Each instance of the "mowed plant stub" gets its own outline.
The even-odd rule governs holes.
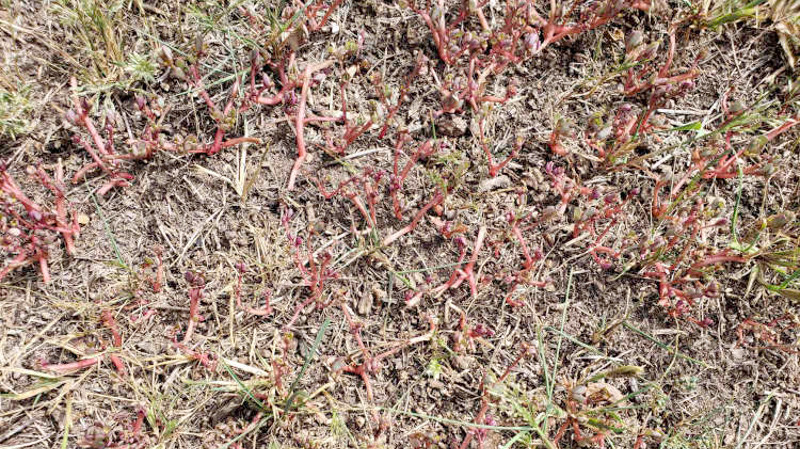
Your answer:
[[[0,447],[122,448],[564,448],[591,447],[661,448],[790,447],[800,443],[800,317],[800,187],[797,4],[775,0],[424,1],[114,2],[62,0],[47,2],[7,2],[0,10],[3,69],[0,79],[0,307]]]

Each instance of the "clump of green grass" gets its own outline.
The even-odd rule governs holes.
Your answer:
[[[15,92],[4,89],[0,89],[0,135],[14,139],[18,136],[28,133],[32,127],[29,119],[29,115],[33,108],[29,96],[30,86],[24,86]]]
[[[122,74],[121,67],[125,65],[124,48],[122,37],[122,33],[125,28],[124,23],[124,14],[125,2],[121,1],[101,2],[97,0],[56,0],[50,8],[59,21],[67,29],[63,39],[68,42],[71,36],[76,40],[85,62],[81,70],[82,81],[90,80],[95,83],[104,84],[116,82]]]
[[[159,69],[158,66],[150,55],[145,55],[137,53],[132,53],[128,55],[127,60],[120,64],[123,69],[128,76],[127,84],[132,84],[135,82],[155,82],[155,77]]]

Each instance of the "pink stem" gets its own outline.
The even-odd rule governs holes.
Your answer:
[[[295,122],[296,144],[298,152],[298,156],[290,173],[287,188],[290,191],[294,189],[295,181],[302,165],[306,159],[307,155],[303,133],[303,128],[305,124],[306,103],[310,86],[311,76],[313,73],[326,68],[333,64],[334,61],[329,60],[322,63],[307,66],[303,74],[303,82],[300,101]]]
[[[78,361],[64,364],[44,364],[42,368],[52,371],[60,373],[65,374],[84,369],[92,366],[100,362],[100,357],[93,357],[91,358],[83,359]]]

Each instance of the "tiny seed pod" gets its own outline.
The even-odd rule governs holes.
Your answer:
[[[612,133],[612,128],[611,126],[607,126],[603,128],[597,133],[596,138],[601,141],[607,140],[610,137]]]
[[[430,15],[431,19],[435,22],[440,20],[441,19],[443,14],[441,8],[437,7],[439,6],[434,5],[430,11]]]
[[[111,110],[109,110],[106,114],[106,124],[111,127],[114,128],[116,127],[119,120],[119,116],[118,115],[115,111]]]
[[[535,52],[539,50],[541,46],[539,34],[537,32],[525,34],[524,41],[525,48],[529,51]]]
[[[585,395],[587,391],[587,386],[579,385],[572,389],[571,396],[572,400],[577,402],[582,403],[586,400]]]
[[[196,54],[200,55],[203,54],[204,50],[204,36],[200,34],[198,34],[195,39],[194,46],[195,44],[195,50]]]
[[[729,111],[731,114],[735,115],[739,114],[745,110],[746,108],[744,104],[741,100],[737,99],[738,100],[734,101],[732,105],[730,106]]]
[[[583,211],[579,206],[578,208],[577,206],[573,208],[572,213],[572,221],[576,222],[580,221],[583,216]]]
[[[295,91],[289,91],[284,94],[284,101],[287,105],[292,106],[296,105],[299,101],[299,99]]]
[[[78,120],[78,115],[71,109],[70,109],[65,113],[65,117],[68,122],[73,125],[76,125]]]
[[[556,218],[559,214],[557,209],[553,206],[549,206],[542,210],[541,217],[543,221],[549,221]]]
[[[272,87],[272,82],[270,78],[268,77],[266,73],[262,73],[261,76],[261,80],[262,84],[265,89],[268,89]]]
[[[136,157],[141,157],[145,156],[146,152],[146,146],[144,142],[136,142],[132,147],[132,154]]]
[[[444,111],[454,111],[460,108],[461,104],[461,100],[454,95],[449,94],[444,96],[442,100],[442,107]]]
[[[473,49],[473,43],[477,43],[477,42],[473,33],[471,32],[466,32],[461,38],[462,42],[462,46],[463,45],[468,48]]]
[[[708,205],[712,208],[715,214],[720,212],[725,209],[726,203],[725,198],[715,196],[714,197],[710,197],[708,201]]]
[[[672,86],[670,85],[658,85],[653,91],[653,97],[658,98],[666,96],[671,90]]]
[[[795,216],[790,210],[770,216],[767,220],[767,226],[772,230],[779,230],[784,228],[784,227],[795,220]]]
[[[162,61],[165,65],[169,66],[173,65],[174,61],[172,50],[166,45],[162,45],[159,52],[159,56]]]
[[[626,50],[629,52],[638,47],[642,45],[644,40],[644,36],[642,32],[638,30],[634,30],[627,36],[626,45]]]
[[[187,78],[185,73],[183,69],[177,66],[172,66],[170,71],[170,75],[174,78],[182,81],[186,81]]]
[[[766,146],[768,142],[768,138],[764,135],[760,135],[752,139],[749,144],[745,154],[750,157],[759,155]]]
[[[711,281],[706,288],[703,293],[708,297],[710,298],[714,298],[718,296],[719,294],[719,288],[716,282],[715,281]]]
[[[638,59],[652,59],[657,53],[660,46],[660,42],[655,42],[648,45],[642,53]]]

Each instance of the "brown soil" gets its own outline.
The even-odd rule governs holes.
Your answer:
[[[447,148],[416,165],[403,187],[404,221],[395,219],[388,194],[382,197],[372,233],[353,203],[344,198],[322,199],[314,178],[331,186],[369,167],[392,171],[394,137],[379,139],[377,126],[349,146],[344,163],[324,153],[325,134],[339,129],[310,123],[304,130],[310,154],[294,191],[285,187],[296,153],[295,134],[281,107],[254,108],[240,114],[231,136],[252,135],[264,143],[229,148],[212,157],[159,153],[151,160],[128,165],[136,181],[99,199],[92,193],[104,183],[99,176],[68,188],[68,197],[88,219],[70,257],[55,243],[49,256],[53,282],[45,285],[34,265],[14,271],[0,285],[0,447],[224,447],[245,430],[240,447],[458,447],[470,431],[486,396],[495,428],[486,430],[482,447],[545,447],[530,426],[542,415],[547,439],[554,440],[577,382],[614,400],[605,445],[630,449],[641,436],[643,447],[794,447],[800,443],[800,374],[797,326],[779,335],[785,347],[768,347],[751,332],[737,333],[748,319],[764,322],[798,313],[797,302],[750,282],[754,263],[724,265],[714,273],[721,294],[698,303],[691,316],[712,320],[706,329],[668,314],[659,303],[658,283],[620,265],[603,271],[572,234],[572,203],[564,216],[540,228],[529,239],[545,256],[532,274],[549,285],[517,289],[518,308],[507,303],[508,285],[497,279],[472,296],[467,283],[436,298],[425,294],[414,308],[404,304],[410,284],[420,288],[445,283],[458,259],[458,248],[436,230],[436,214],[426,214],[414,232],[383,248],[379,241],[403,226],[430,199],[441,177],[453,184],[439,216],[465,226],[465,242],[470,252],[481,225],[491,230],[476,270],[479,279],[519,265],[522,260],[506,218],[509,211],[539,211],[559,203],[544,170],[553,159],[583,184],[623,192],[640,189],[628,216],[613,228],[617,236],[647,235],[654,227],[649,211],[653,183],[643,170],[601,170],[578,139],[566,139],[569,157],[555,157],[546,144],[558,117],[571,117],[577,130],[594,111],[612,113],[625,101],[641,111],[648,96],[624,97],[620,78],[598,84],[624,56],[624,35],[642,29],[647,40],[666,39],[667,25],[686,13],[677,3],[655,14],[626,13],[607,26],[555,44],[534,59],[492,78],[486,91],[501,96],[513,80],[518,92],[508,103],[495,106],[486,121],[486,138],[501,161],[519,134],[526,137],[520,154],[494,179],[488,175],[485,155],[477,141],[477,112],[433,118],[442,101],[434,79],[449,72],[438,59],[427,28],[413,12],[384,1],[344,2],[323,29],[310,35],[297,51],[301,66],[328,58],[329,47],[363,39],[360,72],[346,88],[349,110],[367,119],[376,96],[370,75],[380,71],[385,86],[398,90],[421,50],[430,59],[429,70],[413,83],[392,132],[405,125],[415,143],[445,136]],[[120,115],[118,147],[145,125],[133,96],[143,92],[170,105],[167,135],[195,134],[210,142],[215,128],[202,101],[156,63],[159,41],[187,50],[197,34],[204,34],[209,54],[204,64],[210,92],[218,103],[225,102],[232,82],[224,76],[248,68],[248,39],[263,39],[236,10],[200,2],[193,7],[218,19],[209,30],[199,12],[171,3],[120,2],[118,12],[106,12],[121,55],[146,54],[156,66],[155,80],[136,80],[129,70],[113,65],[107,39],[96,37],[91,50],[76,29],[94,36],[57,6],[68,2],[15,2],[0,9],[3,68],[0,81],[9,91],[21,82],[30,86],[29,128],[20,136],[0,142],[0,156],[35,199],[48,203],[47,192],[24,175],[28,164],[62,162],[71,174],[90,160],[69,138],[79,130],[62,119],[70,104],[69,77],[77,76],[98,120],[110,108]],[[773,31],[738,23],[719,32],[682,28],[674,67],[686,69],[699,54],[701,72],[692,91],[658,113],[669,128],[718,115],[720,97],[730,86],[744,103],[780,96],[779,86],[792,77]],[[713,181],[703,194],[725,200],[719,215],[745,222],[800,207],[797,134],[788,133],[773,144],[781,164],[775,176]],[[317,307],[308,305],[287,330],[295,310],[311,293],[293,258],[308,242],[318,256],[329,252],[337,278],[328,280]],[[342,308],[358,319],[364,343],[374,355],[428,333],[430,319],[437,323],[434,336],[390,354],[371,378],[372,399],[361,379],[340,369],[364,360]],[[679,133],[650,133],[635,151],[644,154],[670,148],[643,168],[658,174],[670,165],[676,174],[691,163],[691,148],[674,146],[687,137]],[[202,272],[207,283],[191,348],[217,359],[210,370],[178,348],[189,320],[188,271]],[[331,116],[341,109],[339,83],[349,66],[336,66],[311,90],[310,113]],[[121,376],[110,361],[63,376],[42,377],[44,363],[71,363],[110,349],[123,359],[128,375]],[[274,313],[257,317],[235,306],[238,262],[246,264],[241,300],[255,308],[267,291]],[[245,198],[213,172],[234,180],[243,154],[250,186]],[[100,318],[105,309],[115,315],[124,344],[111,349],[111,334]],[[151,285],[157,248],[163,248],[165,285],[156,293]],[[462,344],[462,315],[469,327],[480,325],[492,331]],[[579,447],[578,439],[570,426],[558,446]],[[530,351],[499,384],[495,380],[530,346]],[[499,21],[503,9],[491,2],[486,16]],[[146,412],[142,429],[131,437],[138,411]],[[731,238],[723,233],[710,236],[709,247]],[[282,218],[289,209],[295,214],[284,229]],[[600,433],[581,423],[583,435]],[[298,248],[286,235],[303,238]]]

